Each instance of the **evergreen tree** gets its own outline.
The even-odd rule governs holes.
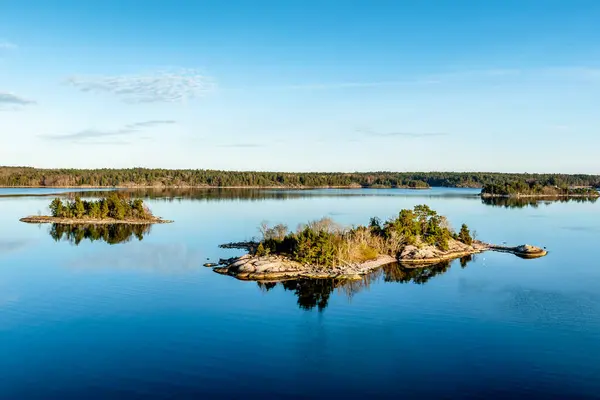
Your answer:
[[[76,218],[82,218],[85,216],[86,212],[84,204],[79,196],[75,196],[74,207],[74,213],[73,213]]]
[[[462,224],[461,230],[460,231],[458,235],[459,240],[464,243],[468,245],[472,245],[473,241],[470,231],[466,224]]]
[[[63,217],[64,215],[64,206],[61,199],[59,198],[55,198],[51,203],[49,207],[51,212],[52,217]]]
[[[100,201],[102,202],[101,203],[100,218],[103,219],[108,218],[109,214],[109,210],[108,203],[106,199],[104,199]]]

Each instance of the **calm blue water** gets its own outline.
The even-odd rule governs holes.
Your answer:
[[[439,189],[428,191],[397,190],[272,192],[240,191],[210,195],[183,195],[172,201],[155,194],[147,200],[155,214],[177,222],[153,227],[143,238],[113,245],[84,239],[78,245],[51,237],[50,227],[19,223],[19,217],[45,211],[48,197],[0,197],[0,399],[193,398],[355,398],[359,397],[450,398],[600,398],[600,269],[596,253],[600,228],[600,204],[572,202],[514,208],[483,204],[473,190]],[[490,242],[515,244],[530,243],[547,247],[551,253],[543,259],[523,260],[509,254],[485,253],[463,266],[456,260],[450,267],[420,271],[384,269],[349,287],[326,281],[263,285],[218,275],[201,264],[242,253],[217,248],[222,243],[253,238],[261,221],[284,222],[291,226],[327,215],[344,224],[367,223],[370,216],[386,217],[425,202],[459,226],[463,221],[476,230],[479,238]]]

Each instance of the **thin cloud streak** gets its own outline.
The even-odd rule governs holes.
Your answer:
[[[216,147],[229,148],[255,148],[264,147],[265,145],[257,143],[240,143],[238,144],[221,144],[216,146]]]
[[[19,47],[15,44],[7,41],[1,40],[0,41],[0,49],[7,50],[13,50],[18,48]]]
[[[498,69],[477,70],[473,70],[426,75],[412,79],[400,80],[374,81],[335,82],[327,83],[314,83],[291,85],[285,85],[271,88],[273,89],[288,90],[304,89],[307,90],[342,89],[380,87],[406,86],[411,85],[425,85],[438,84],[457,79],[472,79],[484,77],[494,78],[519,75],[524,71],[517,69]]]
[[[128,103],[179,102],[203,96],[217,89],[216,81],[212,78],[201,74],[194,70],[181,70],[173,72],[163,72],[145,75],[99,76],[74,76],[67,79],[65,83],[85,92],[113,94]]]
[[[331,82],[313,83],[302,83],[298,84],[267,87],[264,89],[279,90],[322,90],[372,88],[383,87],[422,85],[430,85],[486,79],[490,80],[512,78],[518,77],[525,78],[539,77],[584,80],[592,82],[600,82],[600,68],[590,67],[546,67],[534,69],[497,68],[478,70],[469,70],[417,76],[412,79],[398,80],[372,81]]]
[[[13,94],[11,93],[0,92],[0,106],[3,105],[10,105],[23,106],[27,105],[36,104],[36,102]]]
[[[370,130],[364,129],[357,129],[357,132],[361,133],[367,136],[374,137],[380,137],[384,138],[389,137],[394,137],[417,138],[428,138],[435,137],[448,136],[448,133],[438,132],[423,132],[425,133],[417,132],[378,132]]]
[[[114,130],[105,130],[87,129],[70,134],[54,135],[40,135],[43,139],[61,141],[68,140],[83,144],[87,143],[94,144],[129,144],[129,142],[121,141],[88,142],[87,139],[93,139],[129,135],[137,133],[146,129],[162,125],[168,125],[175,124],[177,121],[169,120],[151,120],[147,121],[133,123],[126,125],[122,128]]]

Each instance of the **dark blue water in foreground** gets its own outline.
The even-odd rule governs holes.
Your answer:
[[[359,397],[422,398],[600,398],[600,265],[596,252],[600,230],[600,204],[572,202],[514,208],[483,204],[473,190],[437,190],[429,191],[376,190],[282,192],[244,195],[242,191],[180,197],[168,201],[155,194],[148,202],[156,215],[175,220],[175,224],[154,226],[142,238],[112,245],[102,241],[58,242],[49,234],[50,227],[19,223],[19,217],[45,211],[48,197],[0,197],[0,399],[190,398],[355,398]],[[388,217],[419,203],[427,203],[458,226],[464,221],[476,230],[479,238],[490,242],[547,246],[551,253],[543,259],[523,260],[509,254],[485,253],[471,261],[418,271],[387,268],[349,286],[327,281],[305,281],[263,286],[216,274],[201,264],[241,253],[217,248],[221,243],[252,238],[260,221],[284,222],[291,226],[327,215],[344,224],[367,223],[370,216]]]

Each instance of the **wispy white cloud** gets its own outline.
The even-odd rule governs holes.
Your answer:
[[[19,47],[15,44],[8,41],[2,40],[0,40],[0,49],[7,50],[13,50],[18,48]]]
[[[126,102],[133,103],[176,102],[203,96],[217,89],[216,81],[212,78],[204,75],[195,70],[177,70],[179,71],[162,72],[144,75],[98,76],[74,76],[67,79],[66,83],[86,92],[109,93],[117,96]]]
[[[0,92],[0,108],[4,105],[13,106],[22,106],[34,104],[37,102],[11,93]]]
[[[234,144],[220,144],[215,147],[232,148],[255,148],[262,147],[266,146],[264,144],[256,143],[238,143]]]
[[[560,131],[567,131],[572,129],[573,128],[569,125],[565,124],[554,124],[556,125],[551,125],[550,128]]]
[[[448,136],[448,133],[438,132],[411,132],[405,131],[383,132],[379,132],[368,129],[357,129],[356,131],[370,137],[380,137],[384,138],[389,137],[421,138],[427,138],[444,136]]]
[[[552,68],[546,68],[540,71],[543,75],[554,77],[582,80],[589,81],[600,82],[600,68],[592,67],[556,67]]]
[[[101,139],[114,137],[125,136],[137,133],[146,129],[162,125],[168,125],[175,124],[177,121],[169,120],[150,120],[148,121],[138,122],[125,125],[122,128],[109,130],[87,129],[70,134],[50,135],[40,135],[40,137],[48,140],[65,141],[70,141],[78,143],[101,144],[127,144],[130,142],[117,140],[103,141],[90,141],[90,139]]]
[[[356,81],[354,82],[341,82],[319,83],[312,83],[288,85],[274,87],[271,89],[290,90],[317,90],[336,89],[359,88],[380,87],[397,86],[417,83],[417,81],[384,81],[362,82]]]
[[[361,80],[341,82],[302,83],[269,87],[265,89],[280,90],[320,90],[353,89],[385,87],[395,87],[421,85],[432,85],[452,83],[487,82],[510,79],[527,79],[543,77],[554,79],[558,78],[570,80],[584,80],[590,82],[600,82],[600,68],[590,67],[547,67],[523,69],[519,68],[499,68],[463,70],[436,73],[413,76],[405,79],[373,81]]]

